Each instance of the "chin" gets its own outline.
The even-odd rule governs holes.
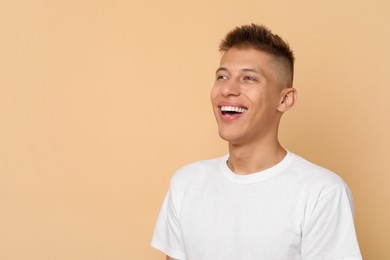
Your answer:
[[[219,132],[219,134],[220,138],[230,143],[235,143],[239,142],[238,140],[240,139],[238,135],[235,133],[229,133]]]

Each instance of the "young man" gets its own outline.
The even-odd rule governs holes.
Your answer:
[[[297,91],[292,87],[294,56],[288,45],[279,36],[272,34],[266,27],[253,24],[236,28],[228,34],[219,47],[223,54],[216,75],[216,80],[210,96],[218,126],[220,137],[227,141],[229,146],[229,154],[221,158],[193,163],[178,170],[172,178],[171,185],[160,212],[152,242],[152,246],[164,252],[168,259],[211,260],[326,260],[360,260],[361,258],[354,227],[352,198],[347,186],[337,175],[302,158],[284,149],[278,141],[278,129],[280,120],[284,112],[293,107],[297,98]]]

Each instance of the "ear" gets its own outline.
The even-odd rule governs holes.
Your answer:
[[[297,91],[296,89],[291,87],[292,88],[287,88],[282,90],[281,95],[281,99],[278,107],[278,111],[283,112],[287,111],[288,110],[294,106],[297,100]]]

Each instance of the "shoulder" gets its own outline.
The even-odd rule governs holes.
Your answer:
[[[187,164],[177,170],[174,174],[171,179],[172,185],[178,185],[182,186],[191,182],[197,182],[208,179],[212,176],[219,172],[220,166],[223,161],[226,160],[226,156],[222,156],[224,157],[220,157],[212,159],[198,161]]]
[[[306,212],[313,212],[322,208],[324,210],[331,210],[335,207],[344,208],[353,213],[353,200],[351,191],[348,186],[341,177],[332,171],[309,161],[297,155],[294,155],[294,159],[291,165],[291,176],[289,180],[289,184],[294,185],[298,193],[304,198]]]
[[[325,183],[334,184],[338,184],[343,183],[342,178],[332,171],[319,165],[313,163],[296,154],[293,154],[294,158],[293,162],[290,169],[305,178],[309,181],[315,182],[317,181]]]
[[[338,189],[344,190],[348,194],[350,193],[349,189],[347,185],[341,177],[332,171],[328,169],[313,163],[293,153],[294,159],[290,168],[292,174],[298,179],[302,189],[308,190],[317,193],[321,197],[329,193]]]

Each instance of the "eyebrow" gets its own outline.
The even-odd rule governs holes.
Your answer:
[[[220,67],[216,70],[216,74],[217,73],[221,71],[228,71],[228,69],[224,67]]]
[[[261,72],[255,69],[251,68],[244,68],[240,70],[243,72],[251,72],[259,74],[263,74]]]
[[[239,71],[244,72],[252,72],[260,75],[264,75],[261,72],[261,71],[251,68],[244,68]],[[220,67],[216,70],[216,74],[217,73],[221,71],[230,71],[225,67]]]

